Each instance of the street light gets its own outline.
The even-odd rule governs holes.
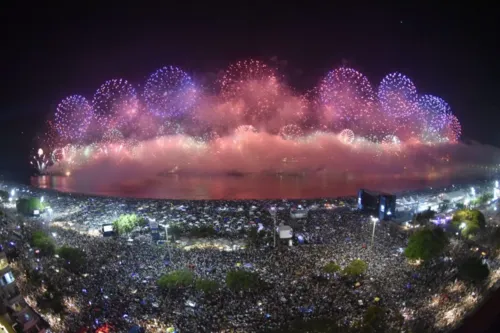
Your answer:
[[[164,225],[164,226],[166,234],[167,245],[167,249],[169,254],[169,263],[171,260],[171,251],[169,242],[168,231],[169,225],[168,224]]]
[[[269,210],[270,213],[273,218],[274,224],[273,232],[274,238],[273,236],[274,247],[276,247],[276,223],[277,225],[276,218],[276,207],[274,206],[272,206]]]
[[[171,251],[169,242],[168,231],[169,225],[167,224],[163,225],[163,224],[160,226],[164,227],[166,234],[167,249],[169,256],[169,263],[171,260]],[[154,221],[153,219],[150,220]]]
[[[371,248],[373,249],[374,242],[375,230],[376,224],[379,220],[379,219],[372,216],[370,216],[370,218],[373,224],[373,228],[371,242]]]
[[[463,222],[459,225],[460,233],[459,232],[460,236],[462,236],[462,232],[466,227],[467,226],[465,222]]]

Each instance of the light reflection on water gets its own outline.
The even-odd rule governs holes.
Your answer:
[[[353,195],[361,188],[390,192],[397,192],[406,190],[419,189],[431,186],[445,186],[451,183],[449,179],[430,180],[424,179],[364,177],[363,179],[348,177],[327,177],[314,175],[302,177],[296,176],[263,175],[233,176],[212,176],[171,175],[163,177],[154,177],[142,182],[132,182],[125,184],[116,184],[112,186],[96,186],[95,184],[77,183],[72,177],[56,176],[31,177],[31,184],[36,187],[53,189],[64,192],[73,192],[97,195],[144,198],[169,199],[195,199],[199,200],[238,199],[262,199],[335,197]]]

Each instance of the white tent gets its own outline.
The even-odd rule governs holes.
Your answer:
[[[285,225],[281,225],[278,227],[279,231],[279,235],[280,239],[289,239],[293,237],[293,229],[289,226]]]

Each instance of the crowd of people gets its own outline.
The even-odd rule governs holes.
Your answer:
[[[261,332],[285,327],[296,320],[316,318],[337,318],[346,327],[361,319],[368,306],[380,305],[394,318],[401,318],[404,327],[418,327],[419,332],[444,332],[454,327],[464,313],[470,311],[480,299],[484,288],[457,282],[456,259],[472,251],[463,242],[454,239],[444,256],[425,266],[411,265],[402,253],[407,244],[408,233],[393,222],[379,222],[374,229],[371,217],[356,210],[356,199],[350,198],[293,201],[185,201],[139,200],[93,197],[39,190],[17,185],[17,196],[41,195],[53,211],[50,215],[21,219],[10,205],[2,205],[6,215],[4,222],[10,228],[2,228],[1,241],[6,244],[12,242],[13,229],[19,236],[14,245],[17,249],[16,266],[20,272],[38,272],[46,283],[56,287],[63,296],[65,316],[46,315],[55,332],[75,332],[78,327],[98,327],[108,322],[117,332],[126,332],[134,325],[144,327],[147,332],[165,332],[169,327],[181,332]],[[244,238],[248,229],[258,225],[269,233],[274,227],[274,221],[268,210],[273,206],[278,208],[277,220],[293,227],[295,235],[300,235],[306,243],[293,246],[283,243],[274,248],[272,242],[235,250],[210,247],[185,249],[180,243],[157,245],[146,233],[132,240],[127,237],[103,237],[91,232],[112,221],[121,214],[134,213],[165,224],[182,224],[188,227],[208,225],[216,230],[215,238]],[[32,231],[41,228],[50,234],[58,246],[66,245],[84,250],[87,259],[79,274],[64,270],[58,256],[42,256],[29,245]],[[157,287],[157,279],[165,273],[187,268],[193,271],[196,277],[217,281],[220,289],[210,296],[195,288],[185,288],[164,292]],[[267,287],[266,291],[234,292],[225,287],[226,272],[236,269],[247,270],[258,274]],[[326,274],[323,268],[329,261],[344,267],[356,258],[368,263],[367,273],[355,279],[345,279],[339,274]],[[37,310],[36,297],[45,289],[20,277],[19,286],[27,299]],[[291,220],[289,209],[308,209],[307,219]],[[61,228],[57,222],[70,222],[83,228]],[[490,257],[491,270],[497,269],[497,262]]]

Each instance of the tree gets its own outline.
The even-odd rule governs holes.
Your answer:
[[[41,287],[43,282],[43,275],[37,270],[32,270],[32,269],[26,271],[26,281],[30,284],[36,287]]]
[[[359,259],[355,259],[344,268],[343,273],[348,276],[357,276],[361,275],[365,273],[368,267],[368,264],[364,261]]]
[[[487,203],[493,199],[493,194],[488,192],[483,194],[476,199],[476,204],[481,205],[487,204]]]
[[[455,207],[457,208],[455,209],[462,210],[466,208],[466,207],[464,203],[456,203]]]
[[[10,194],[6,191],[0,190],[0,201],[8,201],[9,195]]]
[[[159,278],[157,282],[158,286],[163,289],[167,289],[187,287],[192,285],[194,280],[194,273],[188,270],[178,270],[164,275]]]
[[[16,208],[17,212],[26,215],[32,215],[36,209],[41,212],[45,207],[45,204],[38,198],[32,197],[30,198],[21,198],[16,201]]]
[[[409,259],[415,260],[420,259],[424,260],[428,260],[440,254],[448,243],[448,239],[442,229],[438,228],[432,229],[428,228],[416,231],[409,239],[408,245],[404,251],[405,256]]]
[[[436,212],[432,210],[430,208],[422,212],[416,214],[415,217],[416,222],[420,225],[426,225],[429,221],[429,220],[435,216]]]
[[[83,251],[77,248],[70,247],[66,246],[62,246],[64,247],[59,248],[57,252],[60,258],[64,259],[64,267],[70,271],[74,273],[78,273],[81,269],[85,262],[86,255]]]
[[[52,238],[43,232],[41,231],[36,231],[32,233],[31,244],[34,247],[39,249],[41,254],[43,255],[47,255],[49,256],[54,254],[55,252],[56,247],[54,242]]]
[[[373,305],[367,308],[364,315],[363,319],[361,323],[359,332],[366,333],[393,333],[400,332],[404,324],[404,318],[398,313],[394,314],[394,313],[391,314],[387,312],[387,310],[381,307]]]
[[[236,291],[245,291],[258,289],[261,285],[261,282],[257,273],[250,272],[242,270],[234,270],[228,272],[226,276],[226,283],[229,289]]]
[[[63,302],[63,298],[61,293],[56,291],[45,291],[42,295],[37,298],[37,306],[44,312],[52,312],[57,314],[62,313],[65,309]]]
[[[362,329],[362,333],[369,332],[386,332],[388,328],[387,325],[386,314],[383,308],[376,306],[371,306],[367,308],[363,318]]]
[[[262,245],[266,243],[266,233],[264,230],[258,231],[258,227],[252,227],[248,230],[247,237],[247,245],[250,246],[257,246]]]
[[[330,274],[337,272],[341,270],[341,267],[337,264],[333,262],[329,262],[323,267],[323,271]]]
[[[136,226],[142,227],[146,227],[149,223],[147,219],[143,217],[137,217],[136,222]],[[133,215],[135,215],[134,213]]]
[[[219,286],[217,282],[212,280],[204,279],[198,279],[200,280],[196,280],[195,285],[198,290],[202,291],[207,294],[212,293],[218,290]]]
[[[465,209],[459,211],[455,213],[452,219],[452,224],[455,228],[460,229],[463,236],[468,238],[477,234],[480,230],[484,230],[486,226],[486,220],[483,214],[479,210],[475,209]]]
[[[441,214],[442,213],[449,209],[450,205],[450,201],[448,200],[444,200],[439,204],[438,209],[438,210]]]
[[[140,226],[140,225],[145,223],[145,219],[141,217],[139,217],[135,214],[121,214],[113,223],[113,228],[115,232],[119,235],[130,233],[135,227]]]
[[[179,225],[175,224],[171,225],[169,225],[168,230],[168,235],[172,237],[174,240],[180,238],[183,232],[183,230]]]
[[[213,226],[208,226],[205,225],[191,229],[190,234],[193,237],[201,238],[205,238],[214,236],[216,232]]]
[[[481,259],[473,257],[471,257],[464,260],[464,262],[459,265],[459,277],[464,280],[472,282],[480,282],[487,278],[489,274],[489,269],[487,265],[483,263]]]
[[[488,240],[497,250],[500,249],[500,228],[496,227],[498,228],[495,228],[490,232],[487,234],[489,235]]]

